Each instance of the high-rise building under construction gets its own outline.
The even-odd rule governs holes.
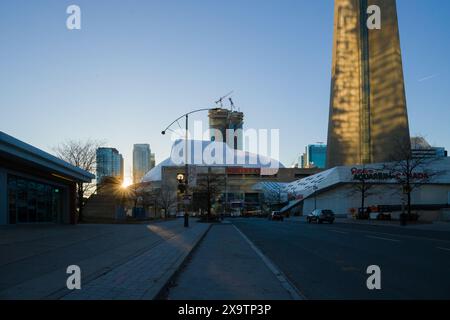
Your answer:
[[[243,150],[243,121],[244,115],[242,112],[221,108],[216,109],[211,109],[209,112],[209,126],[211,134],[211,141],[219,141],[227,143],[231,148],[238,150]]]

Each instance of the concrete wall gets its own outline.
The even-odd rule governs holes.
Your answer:
[[[349,215],[351,208],[359,208],[361,205],[361,194],[355,191],[354,187],[348,184],[345,184],[319,194],[316,196],[317,208],[324,209],[332,209],[336,214]],[[412,196],[412,204],[448,204],[448,195],[450,191],[450,185],[427,185],[413,191]],[[369,191],[371,195],[365,199],[365,206],[386,205],[401,205],[403,196],[400,191],[398,186],[382,185],[375,186]],[[314,195],[304,200],[303,214],[306,214],[314,210]],[[432,212],[421,212],[425,220],[436,220],[440,215],[440,211]]]

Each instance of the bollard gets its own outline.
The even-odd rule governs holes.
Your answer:
[[[184,218],[184,227],[189,227],[189,217],[188,213],[185,213]]]

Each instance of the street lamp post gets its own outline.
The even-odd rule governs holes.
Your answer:
[[[217,110],[221,108],[203,108],[194,110],[185,114],[181,116],[176,119],[165,128],[160,134],[165,135],[166,131],[169,130],[172,125],[177,122],[184,117],[185,119],[185,175],[185,185],[184,194],[185,196],[183,200],[184,204],[184,209],[185,227],[188,227],[188,220],[189,214],[188,216],[187,206],[186,202],[189,196],[188,191],[189,184],[188,161],[188,137],[189,115],[195,113],[204,111]]]
[[[317,186],[313,186],[314,194],[314,210],[318,209],[317,208],[317,199],[316,197],[318,188]]]

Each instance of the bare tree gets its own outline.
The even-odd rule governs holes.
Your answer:
[[[430,157],[426,152],[413,154],[411,150],[411,145],[397,142],[396,145],[396,153],[390,157],[394,160],[392,162],[384,165],[384,169],[389,171],[390,175],[401,187],[403,193],[406,197],[407,217],[411,219],[411,212],[412,192],[430,181],[431,178],[442,173],[430,170],[431,164],[439,158]],[[419,137],[418,139],[425,140]],[[413,146],[414,150],[417,147]]]
[[[194,189],[194,191],[200,194],[204,194],[206,198],[206,203],[201,203],[200,206],[206,207],[207,213],[207,218],[211,217],[212,210],[212,205],[216,198],[222,193],[223,187],[225,184],[225,180],[223,176],[218,174],[214,174],[211,172],[211,168],[208,168],[208,173],[206,174],[199,175],[197,181],[197,185]]]
[[[142,205],[146,208],[152,206],[154,207],[154,211],[155,217],[157,216],[158,202],[160,190],[155,188],[148,182],[146,182],[143,186],[140,193],[142,201]]]
[[[73,165],[91,173],[95,175],[96,165],[96,151],[103,143],[102,141],[89,139],[87,140],[69,140],[61,143],[53,149],[57,157]],[[77,182],[76,185],[77,198],[78,218],[79,221],[83,221],[83,210],[89,197],[96,191],[97,187],[96,183],[89,183]]]
[[[375,184],[372,183],[370,173],[375,169],[368,168],[364,165],[360,170],[356,168],[352,169],[353,178],[355,182],[352,184],[352,188],[349,195],[359,194],[361,201],[360,207],[364,211],[365,206],[367,198],[373,194],[371,191]]]
[[[176,204],[176,194],[171,190],[169,186],[165,185],[161,185],[161,187],[157,192],[155,195],[157,198],[157,202],[159,206],[163,209],[164,209],[165,215],[164,217],[167,218],[170,209],[174,207]]]

